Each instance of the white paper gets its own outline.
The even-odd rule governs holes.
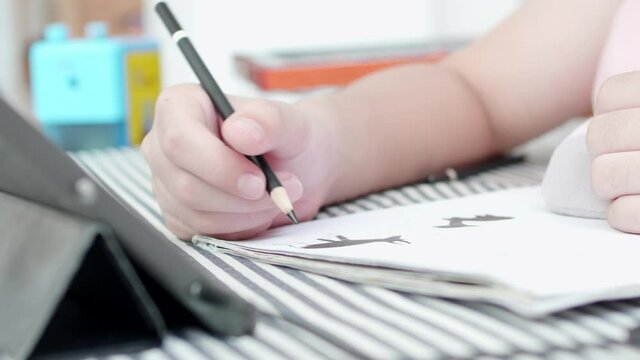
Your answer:
[[[240,255],[308,270],[324,268],[320,273],[330,274],[332,263],[359,265],[362,273],[371,270],[370,276],[349,275],[346,267],[333,269],[346,279],[375,278],[385,274],[385,269],[407,270],[415,273],[400,272],[397,278],[411,276],[416,280],[403,279],[394,287],[392,271],[387,270],[389,277],[377,284],[411,291],[407,283],[420,289],[420,274],[452,275],[482,284],[508,290],[500,300],[500,291],[489,296],[477,295],[497,303],[518,302],[507,297],[517,293],[533,302],[526,306],[535,306],[535,301],[540,301],[539,307],[529,313],[546,312],[593,300],[640,295],[640,236],[613,231],[604,220],[584,219],[554,214],[544,207],[539,187],[501,191],[462,198],[361,213],[274,229],[253,241],[229,242],[207,238],[196,239]],[[322,244],[340,244],[318,239],[338,240],[338,236],[351,240],[384,239],[390,242],[344,243],[350,246],[323,248]],[[424,280],[425,286],[416,292],[430,293],[428,280]],[[442,290],[431,293],[457,297]],[[481,221],[492,217],[504,217],[509,219]],[[300,258],[314,260],[304,262]]]

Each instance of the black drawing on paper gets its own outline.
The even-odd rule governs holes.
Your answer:
[[[514,218],[512,217],[501,216],[487,215],[476,215],[475,217],[471,218],[454,217],[450,218],[444,218],[443,220],[450,222],[448,225],[434,226],[436,228],[450,228],[471,227],[478,225],[470,225],[466,222],[485,222],[492,221],[509,220]]]
[[[397,244],[402,243],[411,244],[408,241],[401,239],[401,235],[378,239],[348,239],[347,237],[340,235],[336,235],[338,240],[322,239],[317,239],[317,240],[326,242],[319,244],[313,244],[304,246],[301,248],[310,249],[317,249],[334,248],[352,246],[365,244],[370,243],[384,243]]]

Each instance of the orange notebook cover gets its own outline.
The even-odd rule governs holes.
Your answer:
[[[463,46],[465,41],[456,40],[407,45],[316,51],[279,52],[256,54],[239,54],[235,56],[235,64],[242,74],[263,90],[300,90],[323,86],[340,86],[348,83],[371,72],[394,65],[422,62],[437,62],[453,51]]]

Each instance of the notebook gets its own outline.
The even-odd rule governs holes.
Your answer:
[[[627,298],[640,295],[640,236],[619,232],[610,228],[605,220],[577,218],[554,214],[546,208],[538,187],[526,187],[460,198],[373,211],[320,220],[273,229],[254,239],[246,241],[227,241],[201,236],[195,237],[193,242],[204,247],[213,247],[218,251],[269,263],[281,265],[355,282],[380,286],[403,291],[460,299],[485,301],[503,306],[524,316],[537,317],[576,306],[603,300]]]

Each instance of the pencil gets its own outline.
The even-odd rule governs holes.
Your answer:
[[[222,91],[204,63],[189,39],[188,34],[182,28],[166,3],[161,1],[155,7],[156,11],[166,27],[174,41],[180,49],[199,80],[202,86],[224,121],[233,114],[234,110],[229,101]],[[265,176],[266,180],[266,189],[273,201],[282,212],[295,224],[299,223],[290,199],[285,189],[265,159],[260,156],[245,156],[252,162],[261,169]]]

